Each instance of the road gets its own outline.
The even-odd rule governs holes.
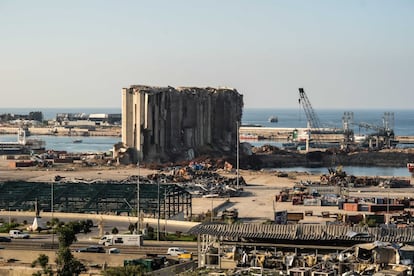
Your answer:
[[[135,224],[138,220],[134,217],[104,215],[84,214],[62,213],[54,213],[53,217],[58,219],[64,222],[91,219],[96,227],[91,228],[92,232],[87,234],[82,234],[78,235],[78,240],[90,240],[100,236],[98,224],[102,222],[103,228],[103,233],[111,233],[113,228],[116,227],[120,233],[127,233],[129,232],[128,228],[131,223]],[[185,222],[169,220],[159,220],[160,232],[176,233],[178,231],[185,234],[189,229],[198,224],[193,222]],[[0,211],[0,218],[5,222],[13,220],[17,221],[19,223],[23,223],[23,221],[27,221],[28,225],[32,224],[34,217],[34,212],[16,212]],[[158,220],[154,219],[144,218],[142,228],[147,225],[152,227],[156,230],[158,227]],[[52,219],[52,214],[44,212],[45,213],[41,213],[42,219],[41,219],[44,224]]]
[[[144,240],[144,245],[140,247],[130,246],[115,246],[121,250],[119,254],[76,252],[77,249],[93,245],[97,246],[97,240],[92,241],[79,241],[74,243],[71,247],[72,254],[84,264],[88,267],[93,267],[97,265],[101,266],[105,264],[109,266],[123,266],[125,260],[146,257],[148,254],[165,256],[173,261],[177,261],[177,257],[166,256],[167,248],[175,246],[181,247],[193,253],[193,257],[197,257],[197,243],[193,242],[161,242]],[[55,243],[55,249],[52,249],[51,242],[51,235],[32,235],[31,239],[15,239],[10,242],[0,242],[0,258],[3,262],[8,263],[13,260],[14,265],[28,266],[41,254],[46,254],[49,258],[49,262],[53,263],[56,259],[57,247],[57,243]],[[106,251],[115,247],[109,246],[105,247]]]
[[[115,247],[120,249],[120,251],[124,254],[138,255],[155,254],[165,255],[169,247],[178,246],[196,254],[197,252],[197,242],[182,242],[160,241],[161,242],[144,240],[144,245],[140,247],[132,246],[124,246],[120,245],[104,247],[106,249]],[[51,235],[43,235],[28,239],[14,239],[10,242],[0,242],[0,248],[4,250],[49,251],[53,251],[51,240]],[[78,249],[94,245],[95,246],[102,246],[97,244],[97,241],[77,241],[71,247],[72,251],[76,251]],[[55,250],[58,247],[57,240],[54,244]]]

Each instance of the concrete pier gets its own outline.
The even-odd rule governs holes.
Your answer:
[[[245,137],[249,137],[249,139],[283,141],[287,141],[292,138],[295,130],[297,131],[298,139],[302,139],[304,140],[307,135],[308,128],[283,128],[261,127],[240,127],[240,135],[242,140],[244,136]],[[320,141],[327,142],[341,142],[344,138],[343,134],[339,133],[327,134],[311,134],[314,136],[318,137]],[[403,144],[414,144],[414,136],[396,136],[396,140]]]

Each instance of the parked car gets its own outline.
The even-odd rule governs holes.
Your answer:
[[[121,251],[117,248],[111,248],[108,250],[108,254],[119,254],[120,252]]]
[[[167,255],[174,256],[179,256],[181,254],[188,253],[188,251],[182,248],[176,247],[169,247],[167,251]]]
[[[7,237],[1,236],[0,237],[0,242],[11,242],[11,239]]]
[[[99,246],[88,246],[90,247],[80,248],[74,251],[76,252],[80,252],[97,253],[105,253],[105,249],[103,247]]]

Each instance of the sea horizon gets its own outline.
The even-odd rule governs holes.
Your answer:
[[[385,112],[389,112],[394,114],[394,123],[392,128],[395,134],[401,136],[414,136],[414,110],[408,109],[402,109],[386,110],[378,108],[357,109],[327,108],[325,109],[313,109],[319,119],[321,127],[334,128],[342,129],[342,118],[345,112],[352,112],[354,116],[353,124],[354,132],[363,134],[372,131],[372,129],[365,129],[357,125],[362,123],[370,125],[374,127],[383,127],[383,117]],[[299,105],[297,108],[243,108],[242,115],[242,125],[251,124],[267,127],[284,128],[303,128],[307,127],[307,121],[305,113]],[[100,113],[113,114],[122,113],[121,107],[92,107],[88,108],[84,107],[64,108],[0,108],[0,114],[8,113],[25,115],[33,111],[42,111],[45,120],[53,120],[57,113],[87,113],[85,114]],[[278,122],[274,123],[268,122],[269,117],[274,116],[278,118]]]

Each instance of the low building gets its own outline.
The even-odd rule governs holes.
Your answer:
[[[285,256],[284,267],[289,256],[292,257],[310,255],[318,256],[318,251],[337,253],[364,243],[370,243],[374,244],[383,243],[392,243],[411,244],[414,240],[414,228],[397,228],[386,225],[379,227],[309,224],[264,224],[250,223],[242,224],[202,223],[190,229],[189,233],[198,236],[198,267],[211,267],[229,269],[233,269],[237,266],[250,265],[263,267],[268,256],[280,250],[295,254]],[[248,265],[242,256],[247,252],[251,253],[245,258],[252,262]],[[266,263],[274,267],[278,266],[274,258],[273,264]]]

